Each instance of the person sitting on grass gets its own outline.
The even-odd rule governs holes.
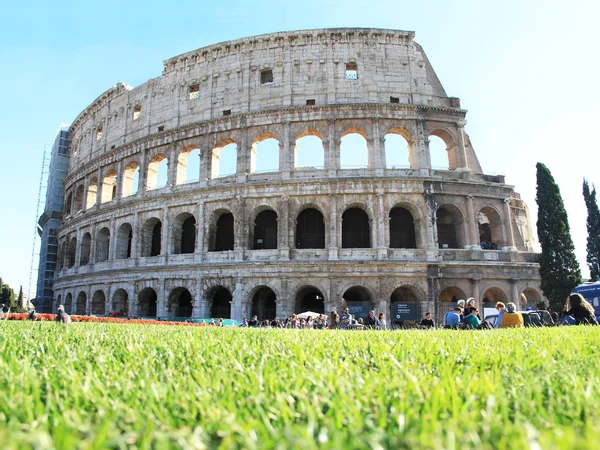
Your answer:
[[[505,304],[502,302],[497,302],[495,306],[495,307],[498,312],[498,314],[495,325],[495,328],[499,328],[502,320],[502,318],[505,312]]]
[[[332,311],[330,314],[330,317],[328,327],[330,329],[334,329],[339,327],[339,323],[340,319],[339,316],[336,311]]]
[[[597,318],[596,320],[594,307],[580,294],[574,293],[569,296],[565,305],[564,310],[565,316],[572,316],[575,320],[575,324],[598,325]]]
[[[456,306],[453,311],[447,313],[444,318],[444,328],[451,329],[458,328],[461,320],[462,310],[459,306]]]
[[[427,328],[432,328],[436,325],[431,317],[431,313],[429,312],[427,312],[424,319],[420,322],[420,325]]]
[[[524,326],[524,321],[522,315],[516,311],[516,305],[510,301],[506,306],[506,311],[503,315],[500,325],[501,328],[515,328]]]
[[[478,311],[477,307],[473,306],[469,306],[469,313],[465,318],[465,329],[476,329],[480,327],[481,323],[478,317]]]

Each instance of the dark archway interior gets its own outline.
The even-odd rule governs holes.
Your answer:
[[[366,319],[370,310],[374,308],[373,302],[367,290],[359,286],[355,286],[347,290],[343,295],[343,299],[351,314],[355,315],[357,319],[360,318]]]
[[[492,249],[497,245],[493,241],[491,227],[489,223],[483,223],[479,225],[479,230],[480,244],[482,248],[487,249]]]
[[[390,215],[390,248],[416,248],[416,240],[414,222],[412,214],[405,208],[396,207],[391,210]]]
[[[256,315],[260,321],[267,319],[270,321],[276,317],[276,295],[269,287],[264,287],[259,289],[253,297],[251,317]]]
[[[76,307],[75,314],[78,315],[85,315],[86,313],[86,309],[87,297],[85,293],[81,292],[78,296],[76,302]]]
[[[161,251],[162,224],[161,222],[157,222],[153,228],[152,233],[151,249],[150,256],[156,256],[160,255]]]
[[[277,214],[271,210],[265,210],[258,214],[255,220],[253,249],[277,249]]]
[[[106,311],[106,301],[104,293],[99,291],[94,294],[92,301],[92,309],[91,313],[94,315],[104,315]]]
[[[216,318],[231,319],[231,309],[232,295],[227,289],[223,288],[219,288],[214,294],[212,298],[211,317]]]
[[[323,314],[325,313],[324,298],[323,294],[316,288],[312,287],[308,287],[299,291],[296,297],[296,313],[300,313],[310,311],[317,313]]]
[[[189,217],[183,222],[182,229],[181,254],[188,254],[193,253],[195,249],[196,233],[196,221],[194,217]]]
[[[192,297],[190,293],[187,289],[183,288],[175,292],[170,296],[174,297],[169,301],[175,304],[174,312],[176,317],[191,317],[193,309]]]
[[[342,248],[370,248],[370,235],[369,218],[366,212],[359,208],[352,208],[345,211],[342,216]]]
[[[437,211],[437,227],[439,248],[445,248],[456,249],[458,246],[456,235],[456,228],[453,215],[446,210],[442,209]]]
[[[140,292],[138,297],[139,303],[139,312],[140,316],[145,317],[157,317],[157,295],[155,291],[151,288],[147,288]]]
[[[215,251],[228,251],[233,250],[234,246],[234,219],[232,213],[223,213],[218,219],[216,225],[216,232]]]
[[[320,211],[313,208],[309,208],[302,211],[297,217],[296,234],[296,248],[301,249],[314,249],[325,248],[325,228],[323,216]]]

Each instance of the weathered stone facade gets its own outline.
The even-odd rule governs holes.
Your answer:
[[[212,317],[228,315],[236,319],[253,314],[284,317],[304,309],[338,310],[344,305],[372,307],[389,315],[391,302],[418,303],[421,314],[430,309],[439,320],[456,298],[475,297],[479,302],[541,300],[538,271],[526,205],[501,176],[484,175],[464,128],[466,112],[456,98],[448,97],[412,32],[374,29],[332,29],[269,34],[214,45],[165,60],[163,74],[134,89],[122,83],[106,91],[77,117],[72,126],[71,166],[65,185],[67,214],[58,234],[61,257],[54,287],[56,300],[72,312],[101,314],[122,309],[133,315]],[[343,168],[340,162],[343,137],[352,133],[365,137],[369,163],[363,168]],[[297,141],[314,135],[322,141],[324,167],[295,167]],[[254,170],[258,143],[273,138],[279,142],[278,170],[266,173]],[[409,143],[407,168],[386,165],[385,136],[399,134]],[[439,136],[447,145],[449,170],[433,170],[430,161],[429,136]],[[236,174],[219,176],[221,150],[232,143],[237,145]],[[197,181],[186,180],[189,154],[199,152],[200,163]],[[168,161],[166,186],[158,187],[159,163]]]

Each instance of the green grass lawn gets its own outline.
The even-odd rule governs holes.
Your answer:
[[[597,448],[600,444],[600,327],[576,327],[483,331],[400,331],[376,332],[230,329],[82,323],[63,326],[52,323],[9,322],[0,322],[0,449],[25,448],[337,448]]]

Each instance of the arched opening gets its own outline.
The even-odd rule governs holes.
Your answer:
[[[65,311],[67,314],[71,314],[72,308],[73,307],[72,302],[73,304],[72,294],[70,293],[68,293],[65,298],[64,307]]]
[[[193,302],[192,297],[189,291],[185,288],[176,288],[170,293],[168,301],[168,306],[169,314],[176,317],[191,317],[193,309]]]
[[[232,297],[231,293],[227,289],[223,287],[219,287],[214,291],[210,297],[211,303],[211,317],[216,318],[231,319],[231,309]]]
[[[314,130],[308,130],[298,137],[295,144],[294,157],[294,168],[301,168],[310,167],[318,169],[324,169],[324,147],[322,137]]]
[[[108,228],[104,227],[99,231],[97,235],[96,246],[96,262],[103,262],[108,260],[109,253],[110,237],[110,232]]]
[[[157,295],[153,288],[144,288],[138,295],[138,315],[141,317],[157,317]]]
[[[362,286],[354,286],[345,291],[342,297],[342,299],[351,314],[355,316],[356,319],[363,318],[363,320],[367,318],[370,310],[374,309],[374,302],[368,290]]]
[[[488,207],[483,207],[477,215],[477,221],[479,233],[479,242],[482,249],[495,250],[501,248],[504,243],[503,234],[502,221],[500,215],[494,208]]]
[[[262,287],[253,295],[251,316],[257,316],[260,321],[268,320],[271,321],[277,316],[276,311],[276,296],[272,289],[268,287]]]
[[[161,188],[167,185],[168,177],[168,159],[166,155],[162,154],[158,154],[153,158],[148,165],[147,176],[147,190],[152,190]]]
[[[209,251],[229,251],[234,249],[234,220],[233,215],[229,212],[222,212],[217,218],[215,225],[211,229],[211,235]]]
[[[84,190],[84,185],[80,184],[76,189],[74,204],[74,213],[77,213],[83,210]]]
[[[467,296],[463,290],[455,286],[450,286],[452,287],[447,287],[442,290],[439,295],[439,315],[437,318],[438,323],[443,320],[443,318],[446,314],[454,309],[457,305],[457,301],[462,299],[466,300]]]
[[[342,216],[342,248],[370,248],[370,230],[369,217],[365,211],[356,207],[347,209]]]
[[[391,322],[399,326],[404,326],[408,322],[418,321],[423,315],[420,310],[419,299],[418,295],[414,288],[410,286],[400,286],[390,295],[390,318]]]
[[[106,312],[106,300],[104,292],[99,290],[94,293],[92,298],[91,313],[93,315],[104,315]]]
[[[258,137],[251,149],[251,173],[260,172],[273,172],[279,170],[279,142],[274,135],[268,133]]]
[[[74,237],[69,241],[68,256],[68,267],[70,268],[74,266],[76,261],[76,255],[77,241],[76,237]]]
[[[112,312],[119,312],[123,315],[127,316],[129,313],[129,303],[128,294],[126,290],[122,289],[118,289],[113,296],[111,308]]]
[[[277,214],[272,210],[264,210],[257,215],[255,221],[254,226],[253,243],[252,248],[256,250],[259,249],[277,249]]]
[[[411,149],[407,136],[411,136],[406,130],[394,128],[387,133],[384,138],[385,156],[385,163],[387,168],[410,168],[414,166]]]
[[[160,220],[156,218],[150,218],[145,223],[142,230],[141,255],[143,257],[159,256],[161,252],[162,232],[162,224]]]
[[[448,152],[446,144],[443,139],[437,136],[431,135],[429,137],[429,148],[431,164],[431,168],[434,169],[448,170],[450,166]]]
[[[97,177],[93,177],[89,182],[87,191],[86,202],[86,209],[90,209],[95,205],[97,201],[98,179]]]
[[[321,291],[315,287],[311,286],[306,286],[299,290],[296,295],[295,304],[295,312],[300,313],[309,311],[321,314],[325,313],[324,297]]]
[[[187,146],[179,154],[177,159],[176,182],[177,185],[199,181],[200,177],[200,149],[195,146]]]
[[[90,263],[91,242],[91,237],[90,233],[85,233],[82,238],[81,248],[80,261],[80,266],[84,266]]]
[[[116,178],[117,174],[115,170],[109,170],[107,174],[104,177],[102,182],[101,199],[101,203],[106,203],[111,201],[116,198]]]
[[[63,242],[59,243],[60,249],[58,257],[58,264],[60,269],[63,269],[68,263],[68,243],[65,241],[61,241]]]
[[[212,153],[211,176],[212,179],[233,175],[237,172],[237,155],[238,149],[236,143],[229,139],[224,141],[219,145],[213,149]]]
[[[307,208],[300,212],[296,221],[296,248],[301,249],[325,249],[325,226],[323,216],[321,212],[314,208]]]
[[[409,210],[401,207],[395,207],[390,212],[390,221],[389,225],[390,241],[390,248],[416,248],[416,237],[413,217]]]
[[[498,287],[492,287],[485,290],[481,298],[481,305],[477,305],[480,309],[480,315],[482,319],[486,316],[485,315],[496,313],[495,306],[496,302],[501,302],[506,303],[510,301],[508,297],[502,289]],[[479,299],[475,299],[476,301]]]
[[[462,214],[458,208],[452,205],[444,205],[437,210],[436,220],[438,239],[438,246],[442,249],[458,249],[464,247],[464,240],[463,219]]]
[[[521,304],[521,309],[523,310],[530,306],[533,309],[546,309],[547,305],[543,300],[541,294],[536,289],[532,288],[527,288],[523,290],[520,298]]]
[[[130,162],[123,172],[122,191],[122,197],[126,197],[137,194],[139,187],[139,177],[140,171],[139,164],[136,161]]]
[[[65,216],[69,216],[71,214],[72,198],[72,193],[69,193],[66,197],[65,201],[64,202],[64,206]]]
[[[173,254],[187,254],[194,253],[196,242],[196,221],[194,216],[189,213],[182,213],[175,217],[172,227],[173,227]]]
[[[362,130],[355,131],[352,129],[346,132],[341,139],[340,156],[340,167],[343,169],[350,169],[365,168],[369,166],[369,154],[366,135]]]
[[[85,315],[86,313],[87,300],[87,296],[85,292],[81,291],[78,295],[76,301],[75,315]]]
[[[127,223],[122,223],[118,230],[116,238],[117,238],[116,246],[115,259],[127,259],[131,257],[132,245],[132,239],[133,237],[131,224]]]

